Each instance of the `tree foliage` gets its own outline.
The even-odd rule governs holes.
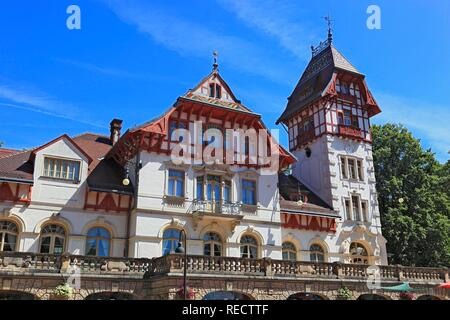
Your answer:
[[[372,127],[373,139],[373,154],[377,184],[378,198],[384,235],[387,240],[387,251],[391,254],[390,263],[415,266],[450,266],[450,161],[443,165],[438,162],[431,150],[424,150],[418,140],[402,125],[387,124]]]

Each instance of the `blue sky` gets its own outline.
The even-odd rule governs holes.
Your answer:
[[[0,3],[0,116],[2,120],[0,139],[9,148],[24,148],[40,145],[64,133],[74,135],[84,132],[109,133],[109,121],[115,117],[123,119],[126,128],[142,123],[164,112],[179,97],[211,71],[212,50],[218,50],[221,74],[244,104],[262,115],[268,128],[275,128],[275,123],[310,57],[310,45],[326,39],[326,25],[322,17],[330,13],[334,20],[334,44],[367,78],[368,83],[383,112],[371,120],[377,124],[388,122],[404,123],[425,146],[433,149],[440,161],[448,161],[450,146],[450,104],[448,96],[450,92],[450,2],[443,0],[421,1],[417,0],[275,1],[216,0],[204,1],[123,1],[42,0],[31,5],[29,1],[15,0]],[[375,3],[381,8],[382,30],[369,30],[366,26],[367,6]],[[68,30],[66,26],[66,7],[76,3],[81,9],[81,30]],[[286,134],[280,129],[282,142],[286,145]]]

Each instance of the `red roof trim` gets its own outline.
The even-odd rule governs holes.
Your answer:
[[[32,151],[32,156],[35,157],[36,153],[41,150],[61,140],[66,139],[74,146],[88,159],[88,163],[91,163],[93,159],[71,138],[66,134],[64,134],[59,137],[37,148]]]

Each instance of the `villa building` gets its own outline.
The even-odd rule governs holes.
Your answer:
[[[187,251],[193,255],[281,259],[299,261],[387,264],[385,241],[382,235],[376,193],[369,118],[380,111],[368,88],[363,75],[332,45],[331,37],[313,51],[313,57],[288,101],[288,105],[279,120],[289,130],[289,152],[268,135],[260,116],[242,104],[219,73],[217,62],[211,72],[198,85],[176,100],[173,106],[160,117],[121,133],[122,120],[112,120],[110,137],[89,133],[73,137],[63,135],[39,147],[24,151],[2,150],[0,154],[0,251],[6,251],[122,257],[151,258],[174,253],[183,229],[187,236]],[[274,170],[268,170],[268,163],[261,162],[261,143],[250,142],[250,130],[267,133],[263,140],[270,150],[267,154],[278,165]],[[174,163],[173,153],[178,144],[185,144],[182,152],[189,153],[188,161]],[[205,160],[202,156],[207,148],[214,148],[212,161]],[[177,128],[194,134],[183,138]],[[232,132],[231,138],[225,134],[227,130]]]
[[[381,112],[362,74],[333,46],[331,30],[327,40],[312,50],[312,57],[277,121],[288,132],[289,144],[286,149],[278,143],[275,130],[269,133],[260,115],[241,103],[219,72],[216,58],[211,73],[183,95],[161,116],[122,132],[122,121],[114,118],[110,124],[110,136],[88,133],[72,137],[64,134],[38,147],[26,150],[0,149],[0,298],[51,298],[53,289],[76,270],[81,275],[73,299],[177,299],[183,286],[188,283],[194,299],[339,299],[343,296],[353,299],[397,299],[403,296],[394,290],[409,290],[413,284],[418,299],[448,299],[448,294],[437,286],[450,281],[448,269],[389,266],[378,206],[371,141],[370,118]]]

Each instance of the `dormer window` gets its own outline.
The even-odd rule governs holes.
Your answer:
[[[210,95],[209,95],[211,98],[215,98],[220,99],[221,97],[222,92],[221,91],[221,86],[215,83],[210,83],[209,88],[210,86]]]
[[[79,181],[80,171],[80,162],[78,161],[61,159],[48,157],[45,157],[44,162],[44,169],[43,176],[50,178],[67,180],[74,181]]]

